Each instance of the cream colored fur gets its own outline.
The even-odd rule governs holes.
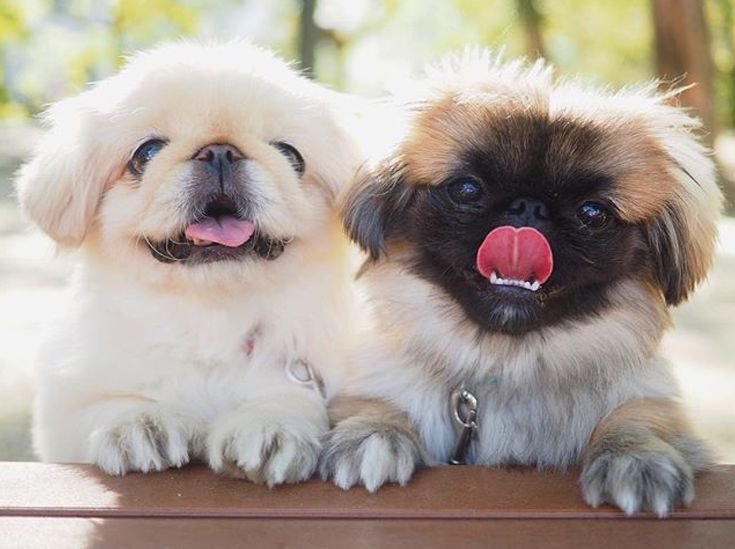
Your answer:
[[[62,246],[73,248],[79,262],[69,302],[40,355],[34,430],[35,447],[43,461],[96,463],[110,474],[164,469],[199,457],[214,467],[270,484],[307,479],[315,468],[320,438],[327,429],[325,402],[318,392],[289,380],[284,367],[289,360],[306,359],[324,379],[328,398],[340,386],[354,318],[350,251],[334,212],[333,201],[341,185],[349,181],[361,157],[334,106],[336,96],[301,77],[268,52],[243,43],[212,45],[177,43],[135,56],[119,74],[96,84],[82,94],[54,105],[46,116],[50,129],[17,180],[20,202],[28,216]],[[294,239],[276,260],[250,259],[190,266],[156,261],[144,239],[163,239],[183,231],[188,194],[194,184],[191,158],[204,145],[229,142],[247,156],[247,184],[256,226],[274,237]],[[151,160],[139,182],[125,168],[134,148],[150,137],[164,137],[170,143]],[[301,179],[271,142],[284,140],[299,149],[307,169]],[[245,342],[254,335],[251,353]]]

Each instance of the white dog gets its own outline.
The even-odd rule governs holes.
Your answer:
[[[320,437],[329,429],[324,400],[338,388],[353,321],[350,251],[332,204],[341,184],[349,182],[361,157],[337,117],[333,94],[299,76],[268,52],[243,43],[206,46],[178,43],[136,56],[121,73],[53,106],[48,113],[51,128],[18,178],[20,203],[30,218],[63,247],[78,247],[79,266],[73,287],[73,303],[41,355],[34,430],[36,449],[44,461],[93,462],[110,474],[178,467],[194,458],[206,459],[214,469],[268,484],[306,480],[317,465]]]

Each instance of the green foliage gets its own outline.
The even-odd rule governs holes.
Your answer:
[[[569,74],[593,75],[601,80],[618,86],[626,83],[653,78],[654,57],[651,9],[647,2],[635,1],[598,0],[594,2],[582,0],[545,0],[539,3],[544,19],[543,30],[548,46],[549,57],[560,69]]]
[[[17,40],[23,37],[26,32],[26,28],[22,10],[16,3],[9,0],[0,0],[0,46],[12,40]]]
[[[189,2],[183,2],[176,0],[119,0],[114,12],[112,29],[114,33],[126,41],[140,44],[194,34],[198,30],[200,12],[200,8]]]
[[[712,54],[717,73],[715,80],[715,94],[717,113],[717,117],[722,127],[735,128],[735,11],[732,0],[709,0],[706,5],[712,40]]]
[[[17,5],[8,0],[0,0],[0,48],[4,49],[4,45],[9,42],[19,40],[23,38],[27,31],[23,17],[23,13]],[[5,79],[5,72],[4,63],[0,63],[0,119],[10,117],[19,117],[25,114],[23,110],[10,100]]]

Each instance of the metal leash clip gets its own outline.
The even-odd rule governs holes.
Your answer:
[[[326,391],[324,381],[309,362],[301,358],[296,358],[287,361],[285,370],[289,380],[293,382],[313,389],[321,398],[326,399]]]
[[[467,453],[473,440],[477,436],[478,425],[476,420],[477,416],[478,402],[475,396],[469,391],[463,388],[460,388],[452,393],[451,402],[454,419],[461,427],[461,431],[459,435],[453,456],[448,463],[452,465],[461,465],[465,464]]]

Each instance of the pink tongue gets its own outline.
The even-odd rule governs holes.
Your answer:
[[[230,215],[224,215],[217,218],[206,218],[199,222],[188,226],[185,231],[186,237],[190,239],[196,239],[209,241],[229,247],[237,247],[248,241],[254,233],[254,226],[252,222],[247,220],[238,219]]]
[[[499,278],[531,282],[535,280],[542,284],[548,280],[553,270],[553,255],[549,244],[545,237],[536,229],[529,227],[516,228],[511,226],[502,226],[495,229],[488,234],[478,250],[477,257],[477,268],[484,277],[489,278],[494,271]]]

